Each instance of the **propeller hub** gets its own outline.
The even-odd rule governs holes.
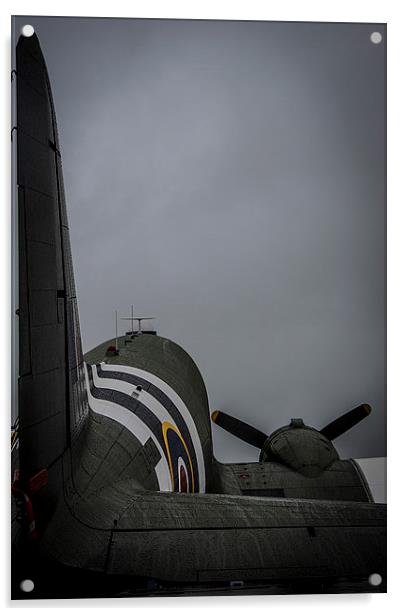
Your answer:
[[[331,442],[325,436],[315,429],[305,425],[302,419],[292,419],[290,425],[282,427],[271,434],[265,441],[261,450],[260,458],[260,462],[271,461],[276,461],[287,466],[293,470],[302,474],[308,477],[315,477],[319,475],[331,464],[340,457]]]

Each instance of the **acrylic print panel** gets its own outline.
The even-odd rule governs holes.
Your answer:
[[[13,599],[198,594],[245,594],[386,592],[385,458],[386,454],[385,326],[385,73],[386,29],[384,24],[300,23],[21,17],[12,20],[13,164],[13,229],[12,592]]]

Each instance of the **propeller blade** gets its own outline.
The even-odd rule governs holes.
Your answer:
[[[212,413],[211,418],[214,423],[243,441],[251,445],[261,449],[264,443],[267,438],[266,434],[244,422],[221,411],[216,410]]]
[[[331,441],[346,432],[369,415],[371,411],[371,406],[368,404],[362,404],[339,417],[324,427],[320,432]]]

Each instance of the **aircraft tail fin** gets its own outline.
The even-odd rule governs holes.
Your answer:
[[[47,69],[36,34],[31,37],[19,36],[16,53],[17,126],[12,138],[17,140],[17,201],[18,233],[17,246],[18,278],[19,362],[18,401],[20,477],[26,481],[42,469],[49,469],[59,460],[87,413],[87,404],[82,349],[63,183],[61,160],[55,113]]]

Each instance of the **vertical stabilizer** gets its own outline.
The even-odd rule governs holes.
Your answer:
[[[17,103],[17,130],[12,132],[17,141],[18,260],[19,286],[19,382],[18,389],[20,474],[25,481],[44,468],[49,469],[59,460],[87,412],[82,351],[62,174],[61,160],[55,114],[47,70],[36,34],[31,37],[21,36],[18,41],[16,55]]]

